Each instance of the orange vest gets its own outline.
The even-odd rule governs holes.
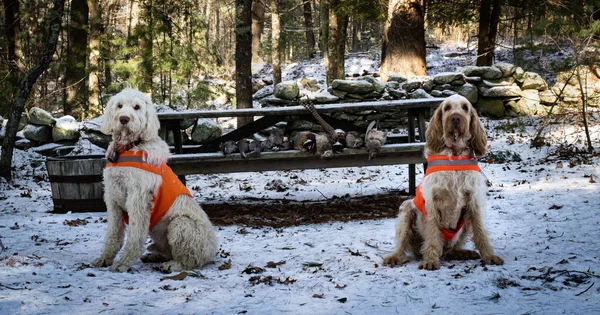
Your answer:
[[[161,219],[165,215],[172,204],[179,195],[184,195],[192,196],[190,192],[184,184],[179,180],[177,176],[165,162],[159,166],[150,164],[145,161],[144,151],[127,151],[119,154],[116,162],[108,162],[106,167],[132,167],[141,169],[162,176],[162,181],[157,192],[153,198],[154,205],[151,212],[150,223],[150,228],[154,227]],[[128,216],[125,211],[122,216],[126,224],[128,224]]]
[[[469,156],[454,156],[438,155],[436,156],[428,156],[427,158],[428,166],[424,177],[432,173],[442,171],[463,171],[467,170],[480,172],[481,171],[477,163],[477,159]],[[465,221],[464,214],[461,214],[458,225],[455,229],[442,228],[441,231],[443,239],[447,241],[452,240],[464,225]],[[421,190],[422,181],[416,189],[416,194],[413,202],[427,220],[427,214],[425,202]]]

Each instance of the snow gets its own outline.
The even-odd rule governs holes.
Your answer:
[[[519,154],[523,161],[498,164],[480,163],[484,173],[491,182],[485,219],[492,245],[505,262],[504,266],[483,266],[477,261],[443,261],[439,271],[419,271],[417,260],[396,268],[382,267],[382,258],[394,249],[395,219],[311,224],[284,228],[232,226],[215,226],[221,247],[215,262],[197,270],[191,270],[183,280],[171,280],[155,269],[156,265],[137,262],[130,273],[111,273],[108,269],[89,266],[102,249],[107,217],[105,213],[52,214],[52,197],[42,156],[30,151],[15,150],[15,178],[10,184],[0,177],[0,314],[205,314],[342,314],[421,314],[425,313],[474,314],[548,314],[565,313],[588,314],[600,312],[600,255],[600,197],[598,183],[600,155],[597,148],[593,154],[572,154],[585,147],[585,138],[579,118],[550,124],[544,133],[548,147],[530,148],[529,143],[543,119],[539,118],[521,118],[506,120],[484,119],[492,151],[510,150]],[[254,198],[312,201],[348,194],[352,196],[374,196],[378,193],[407,190],[407,165],[394,166],[187,176],[188,186],[199,203],[239,200]],[[595,148],[600,146],[600,116],[597,110],[590,116],[591,136]],[[78,154],[99,153],[100,149],[83,138],[78,145]],[[264,187],[278,179],[290,189],[281,193]],[[244,274],[251,266],[263,268],[264,273]],[[281,263],[275,268],[265,268],[269,262]],[[231,260],[231,268],[219,268]],[[423,168],[417,167],[419,181]]]

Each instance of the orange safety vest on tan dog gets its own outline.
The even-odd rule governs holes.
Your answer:
[[[119,154],[116,162],[108,162],[106,167],[132,167],[141,169],[161,176],[162,181],[157,192],[153,198],[154,207],[152,208],[150,220],[150,228],[154,227],[162,218],[167,212],[175,200],[180,195],[185,195],[192,196],[190,192],[184,184],[179,180],[177,176],[165,162],[159,166],[147,163],[143,151],[127,151]],[[126,224],[128,224],[128,216],[125,211],[122,216]]]
[[[477,164],[477,159],[470,156],[457,156],[437,155],[435,156],[428,156],[427,159],[428,166],[424,178],[431,173],[442,171],[467,171],[467,170],[480,172],[481,170]],[[455,229],[441,228],[442,238],[446,241],[452,240],[464,225],[465,221],[464,215],[461,215],[458,225]],[[416,195],[413,201],[415,205],[421,212],[427,220],[427,214],[425,202],[420,188],[422,183],[416,188]]]

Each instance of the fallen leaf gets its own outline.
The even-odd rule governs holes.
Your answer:
[[[278,266],[286,263],[285,261],[281,261],[277,262],[270,261],[266,264],[265,268],[274,268],[278,267]]]
[[[563,205],[553,205],[548,209],[551,210],[557,210],[563,208]]]
[[[322,299],[324,298],[324,294],[323,293],[321,294],[313,294],[312,298],[313,297],[314,298],[318,298]]]
[[[342,298],[336,300],[342,303],[345,303],[347,300],[347,298],[345,297],[343,298]]]
[[[229,260],[225,262],[220,266],[217,268],[220,270],[226,270],[231,268],[231,264],[232,262],[230,258]]]
[[[335,288],[338,289],[343,289],[347,287],[347,285],[345,284],[341,286],[338,284],[336,284]]]
[[[185,272],[180,272],[179,274],[172,276],[166,276],[161,278],[160,281],[167,280],[174,280],[179,281],[185,279],[188,275],[188,273],[184,271]]]
[[[307,262],[303,264],[303,266],[310,267],[320,267],[324,264],[316,262],[315,262]]]
[[[261,273],[265,271],[263,268],[249,265],[247,268],[242,271],[242,273],[251,274],[256,274]]]

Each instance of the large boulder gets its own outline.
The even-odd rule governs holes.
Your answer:
[[[488,88],[481,86],[479,89],[480,95],[484,97],[515,97],[521,95],[521,89],[517,86],[500,86]]]
[[[550,105],[554,104],[556,102],[557,98],[553,91],[554,90],[547,90],[543,91],[539,91],[539,93],[540,103]]]
[[[545,80],[538,74],[533,72],[525,72],[523,77],[523,81],[520,87],[524,90],[530,89],[541,90],[546,90],[547,88],[547,84]]]
[[[29,118],[28,122],[31,124],[49,126],[53,126],[56,122],[56,121],[52,116],[51,114],[44,110],[40,108],[36,107],[32,107],[29,111]]]
[[[111,136],[103,134],[103,133],[92,130],[88,130],[85,134],[88,140],[93,144],[97,146],[102,148],[107,149],[112,139]]]
[[[417,99],[430,98],[434,98],[424,90],[419,88],[411,93],[409,93],[409,98],[412,99]]]
[[[450,84],[457,80],[460,80],[465,81],[465,75],[459,72],[443,72],[435,75],[433,79],[433,83],[437,85],[448,84]]]
[[[23,129],[23,133],[26,139],[38,142],[44,143],[52,141],[52,127],[45,125],[37,125],[29,124]]]
[[[475,107],[481,115],[487,116],[493,118],[500,118],[504,117],[505,109],[504,104],[502,100],[497,98],[480,98]]]
[[[516,80],[512,77],[504,77],[506,78],[488,80],[484,80],[479,84],[482,86],[488,87],[503,86],[510,86],[514,84]]]
[[[483,73],[483,67],[475,66],[466,66],[462,68],[461,71],[465,76],[470,77],[481,77]]]
[[[422,82],[418,80],[411,80],[406,82],[405,82],[401,85],[402,89],[407,91],[408,92],[413,92],[414,90],[422,88]]]
[[[389,82],[392,81],[400,83],[406,82],[408,80],[406,76],[399,74],[394,74],[390,75],[387,81]]]
[[[518,112],[520,115],[524,115],[528,116],[544,114],[544,106],[540,104],[539,90],[534,89],[522,90],[523,96],[517,103]]]
[[[478,89],[473,84],[467,83],[465,85],[459,86],[454,89],[457,93],[468,99],[471,104],[475,104],[478,100]]]
[[[221,136],[222,135],[222,131],[220,127],[214,120],[206,118],[199,118],[196,123],[196,124],[193,128],[191,136],[193,143],[205,143]]]
[[[254,93],[252,97],[255,100],[259,100],[272,95],[274,93],[274,89],[273,85],[270,85],[266,86]]]
[[[304,88],[312,92],[316,92],[319,91],[318,81],[316,79],[304,77],[304,78],[301,79],[300,82]]]
[[[54,143],[50,143],[32,148],[32,151],[42,155],[51,157],[65,155],[69,153],[75,149],[75,146],[65,146],[60,144]]]
[[[482,80],[483,79],[500,79],[502,76],[502,71],[496,67],[494,66],[484,66],[486,67],[481,67],[483,71],[481,75]]]
[[[299,87],[296,81],[285,81],[276,85],[274,89],[274,96],[281,99],[288,100],[292,100],[296,99],[299,95],[300,91]]]
[[[332,94],[327,91],[323,90],[325,91],[322,91],[318,94],[314,96],[314,101],[317,103],[328,103],[337,101],[340,99],[339,97]]]
[[[374,91],[378,93],[383,93],[383,92],[385,89],[386,85],[378,80],[372,76],[368,75],[369,76],[364,76],[363,79],[371,83],[373,86]]]
[[[68,115],[60,118],[56,120],[56,124],[52,130],[52,138],[54,142],[57,142],[67,140],[75,140],[79,139],[80,135],[79,128],[79,124],[74,117]]]
[[[500,63],[495,63],[494,66],[499,69],[502,73],[502,77],[506,77],[511,76],[513,75],[517,67],[512,64],[503,62],[498,62]]]
[[[332,88],[338,90],[349,93],[354,94],[366,94],[374,91],[375,90],[372,83],[368,81],[364,80],[343,80],[337,79],[332,82]]]

